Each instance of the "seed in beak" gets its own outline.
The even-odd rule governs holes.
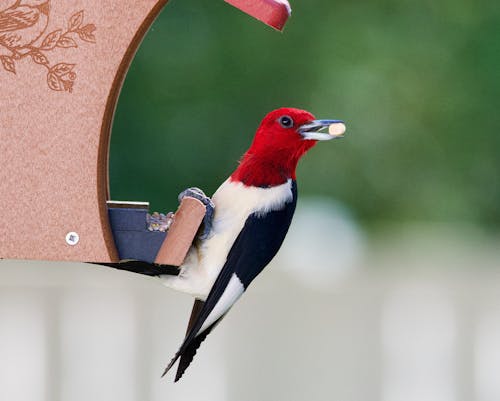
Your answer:
[[[346,131],[346,127],[345,124],[341,123],[334,123],[329,126],[328,131],[329,135],[333,136],[334,137],[342,136],[345,132]]]

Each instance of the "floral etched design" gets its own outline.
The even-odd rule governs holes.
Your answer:
[[[29,58],[35,63],[47,69],[47,85],[51,90],[63,92],[72,92],[74,83],[77,77],[74,64],[66,62],[60,62],[52,64],[46,54],[57,48],[63,49],[79,47],[79,41],[90,43],[96,43],[95,33],[96,26],[92,24],[84,24],[84,10],[77,12],[71,16],[65,29],[58,29],[44,36],[48,24],[49,14],[49,0],[22,0],[16,2],[8,8],[0,11],[0,47],[6,48],[10,54],[0,55],[0,64],[5,71],[16,74],[16,63],[24,59]]]

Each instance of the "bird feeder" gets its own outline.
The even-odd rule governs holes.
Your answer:
[[[0,259],[24,259],[90,262],[102,264],[115,264],[126,259],[158,264],[180,266],[205,214],[205,205],[196,199],[185,196],[168,232],[147,229],[148,203],[112,202],[109,197],[108,174],[108,158],[111,127],[117,101],[127,70],[142,39],[168,0],[84,0],[80,1],[48,0],[0,0]],[[289,15],[289,4],[283,0],[227,0],[225,1],[281,31]]]

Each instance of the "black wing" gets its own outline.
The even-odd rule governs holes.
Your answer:
[[[269,212],[264,215],[250,215],[230,251],[226,261],[205,302],[199,311],[180,348],[163,373],[164,376],[180,357],[181,359],[175,381],[180,379],[192,360],[201,343],[215,326],[221,321],[236,299],[229,297],[233,302],[223,305],[219,303],[227,300],[226,291],[232,277],[236,277],[245,289],[273,258],[278,251],[288,231],[296,205],[297,193],[295,181],[292,186],[293,199],[285,205],[283,209]],[[214,321],[206,328],[202,327],[209,317]],[[216,307],[220,314],[216,316],[210,316]]]

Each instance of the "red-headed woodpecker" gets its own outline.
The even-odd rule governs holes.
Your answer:
[[[341,136],[345,130],[344,122],[337,120],[316,120],[310,112],[292,108],[281,108],[268,114],[258,128],[251,146],[243,156],[238,167],[228,179],[221,185],[212,198],[215,208],[210,234],[191,248],[178,276],[161,276],[166,286],[194,295],[196,299],[187,333],[181,347],[165,370],[164,375],[180,359],[175,381],[179,380],[191,362],[200,344],[240,297],[252,281],[274,257],[284,240],[293,216],[297,199],[296,169],[299,159],[320,140],[329,140]]]

